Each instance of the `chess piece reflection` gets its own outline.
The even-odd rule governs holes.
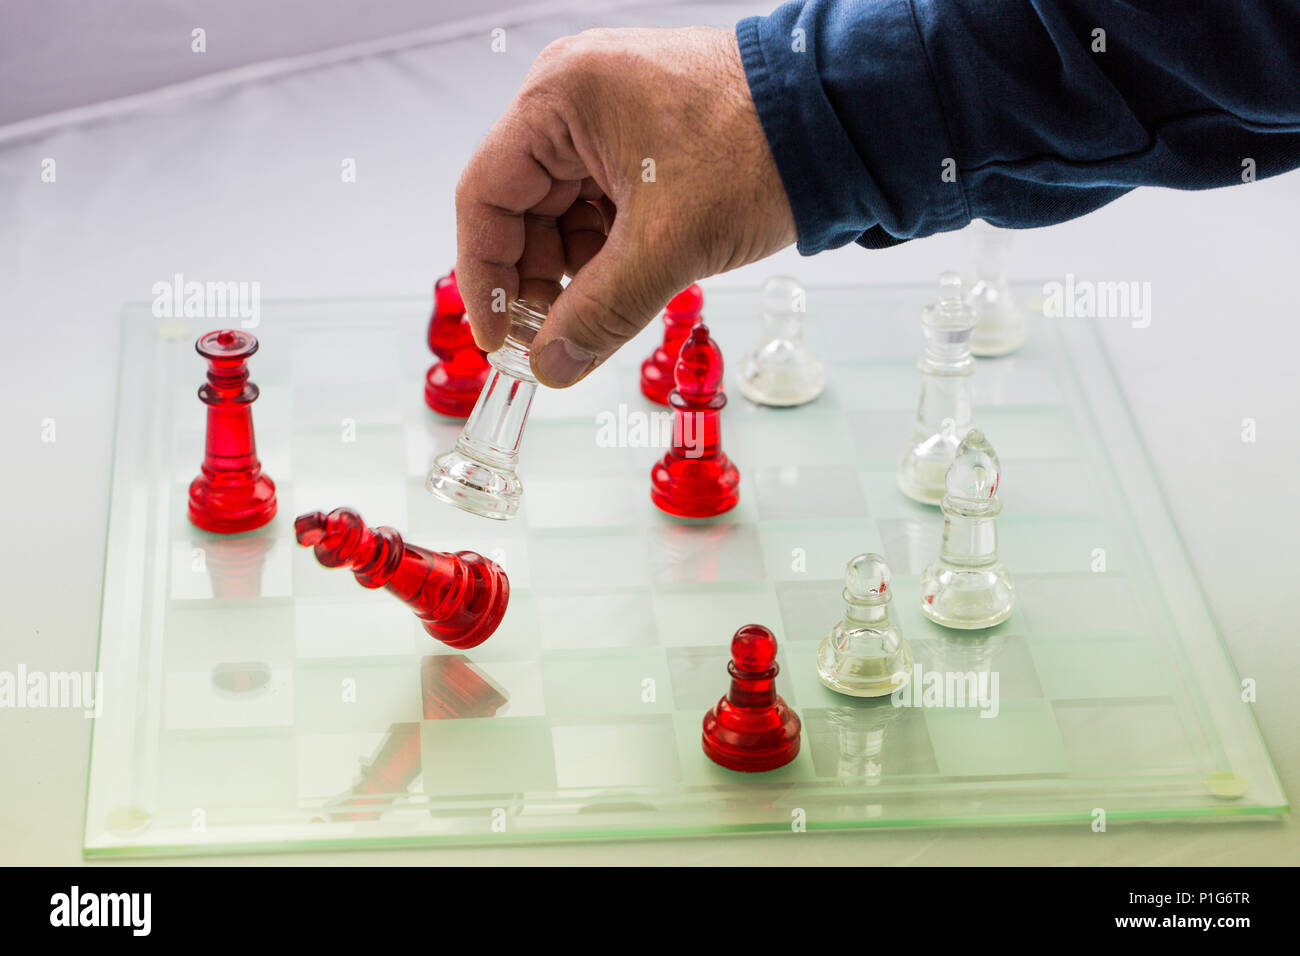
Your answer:
[[[997,496],[1000,479],[1000,464],[995,452],[981,431],[974,429],[964,438],[946,478],[947,493],[940,504],[945,518],[940,557],[922,573],[921,610],[931,621],[950,628],[975,629],[990,627],[1007,620],[1014,604],[1014,588],[1010,574],[998,559],[996,522],[1002,506]]]
[[[475,344],[453,271],[448,275],[438,279],[434,289],[435,302],[428,328],[428,346],[437,359],[427,371],[424,391],[426,404],[440,414],[463,419],[472,411],[488,375],[490,366],[485,353]]]
[[[266,535],[242,535],[237,537],[210,538],[202,541],[203,565],[210,578],[214,597],[222,599],[261,597],[262,575],[267,556],[275,546],[277,539]]]
[[[975,278],[965,299],[976,318],[976,326],[971,340],[972,354],[982,357],[994,357],[1008,354],[1020,348],[1026,339],[1027,325],[1025,314],[1015,300],[1007,280],[1007,266],[1012,237],[1010,231],[996,228],[981,220],[975,220],[969,227],[968,241]]]
[[[513,519],[522,504],[523,486],[516,472],[518,454],[530,406],[539,384],[530,369],[531,346],[549,310],[548,304],[516,299],[510,303],[508,336],[501,348],[486,356],[492,368],[454,448],[437,458],[426,482],[426,490],[439,499],[471,513],[494,519]]]
[[[200,473],[190,485],[188,513],[191,522],[204,530],[224,534],[240,533],[263,526],[275,517],[277,504],[275,484],[263,471],[256,452],[251,407],[260,394],[256,385],[249,381],[247,361],[258,349],[258,340],[246,330],[225,330],[209,332],[196,341],[196,351],[208,361],[207,381],[197,393],[207,408],[205,454]]]
[[[430,551],[404,542],[398,532],[388,527],[368,528],[355,511],[341,507],[326,515],[318,511],[298,516],[294,524],[298,543],[313,548],[316,558],[324,567],[350,567],[359,584],[368,588],[385,588],[411,607],[429,635],[453,648],[465,649],[479,645],[493,634],[505,614],[509,597],[509,582],[503,569],[485,557],[469,551],[450,553]]]
[[[668,405],[670,392],[674,387],[674,371],[681,348],[693,327],[701,318],[703,299],[702,291],[698,285],[692,284],[673,298],[668,304],[662,317],[664,328],[662,342],[641,365],[641,391],[648,399],[662,405]]]
[[[818,647],[817,671],[822,683],[836,692],[855,697],[877,697],[891,694],[905,685],[911,677],[912,657],[910,647],[890,618],[888,605],[892,599],[891,574],[882,557],[873,553],[855,556],[847,565],[842,595],[846,603],[844,615]]]
[[[363,763],[358,779],[348,793],[332,802],[327,815],[330,820],[360,821],[378,819],[381,810],[406,793],[421,771],[422,759],[420,727],[419,723],[399,723],[391,725],[387,735],[371,759]],[[506,692],[483,674],[464,655],[441,655],[424,657],[421,667],[423,718],[429,720],[493,717],[509,702]]]
[[[945,476],[959,443],[971,426],[972,415],[969,377],[975,372],[969,344],[975,323],[974,313],[962,302],[961,280],[955,272],[945,272],[939,279],[939,301],[923,309],[921,319],[926,342],[918,367],[924,378],[913,429],[912,442],[900,460],[897,481],[904,494],[925,504],[938,504],[943,494]]]
[[[826,718],[835,732],[839,750],[836,774],[839,778],[856,780],[870,786],[879,785],[884,773],[882,758],[888,726],[903,712],[886,701],[881,701],[868,706],[834,708],[827,711]]]
[[[824,372],[822,360],[808,347],[803,338],[803,318],[806,312],[806,293],[796,280],[783,276],[770,278],[762,289],[762,336],[759,346],[742,360],[738,384],[742,395],[756,403],[779,407],[800,405],[813,401],[824,389]]]

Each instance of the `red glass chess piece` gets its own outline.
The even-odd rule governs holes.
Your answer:
[[[502,567],[471,551],[448,553],[431,551],[404,543],[398,532],[390,527],[368,528],[356,511],[341,507],[326,515],[318,511],[298,516],[294,524],[298,543],[313,548],[317,560],[326,567],[349,566],[359,583],[368,588],[384,587],[412,607],[428,635],[454,648],[465,649],[479,645],[494,633],[504,614],[509,600],[509,582]]]
[[[738,502],[739,472],[720,448],[720,411],[727,402],[721,388],[723,373],[722,354],[703,323],[698,323],[692,330],[682,347],[675,369],[676,388],[670,393],[669,404],[675,410],[671,450],[652,468],[652,500],[662,511],[680,517],[703,518],[715,516],[733,508]]]
[[[425,387],[425,402],[431,409],[447,416],[464,419],[470,414],[488,375],[490,367],[485,354],[475,343],[453,272],[439,279],[435,285],[435,304],[428,328],[428,346],[438,359],[427,371]]]
[[[780,669],[775,660],[777,645],[773,633],[762,625],[751,624],[740,628],[733,637],[728,670],[732,678],[729,693],[704,716],[702,741],[705,754],[716,763],[728,769],[746,772],[758,772],[776,769],[792,761],[799,754],[801,738],[801,720],[775,692],[775,679]]]
[[[206,333],[197,340],[196,349],[209,363],[208,380],[198,391],[199,398],[208,406],[205,453],[200,475],[190,484],[188,514],[193,525],[215,533],[238,533],[258,528],[273,519],[277,509],[276,488],[271,479],[264,474],[256,452],[250,404],[260,396],[256,385],[248,381],[247,359],[259,349],[257,339],[245,330],[223,330]]]
[[[674,371],[681,348],[694,325],[700,320],[703,302],[702,289],[696,284],[692,284],[673,298],[668,304],[663,315],[664,331],[663,342],[641,365],[641,391],[650,400],[663,405],[669,404],[669,395],[674,386]]]

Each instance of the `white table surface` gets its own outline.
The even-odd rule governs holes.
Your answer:
[[[598,23],[587,14],[509,25],[507,53],[493,54],[484,30],[451,40],[230,88],[168,98],[136,112],[0,144],[0,276],[4,344],[0,380],[3,510],[0,514],[0,670],[93,671],[97,643],[122,305],[152,298],[151,285],[181,272],[190,280],[259,280],[263,299],[424,294],[454,260],[453,187],[468,151],[499,113],[538,50],[552,38]],[[1012,277],[1150,281],[1154,319],[1146,330],[1113,320],[1104,326],[1115,367],[1239,673],[1258,682],[1257,718],[1288,794],[1300,794],[1300,706],[1295,591],[1300,500],[1300,305],[1300,172],[1209,193],[1142,190],[1080,221],[1017,235]],[[1289,821],[1112,825],[1104,835],[1078,826],[892,831],[526,847],[346,852],[225,858],[231,861],[408,864],[594,863],[1271,864],[1300,862],[1298,826]],[[77,710],[0,710],[0,863],[79,863],[90,726]],[[926,281],[965,262],[962,237],[948,234],[877,253],[854,247],[803,260],[794,251],[705,284],[755,286],[774,272],[794,273],[807,283]],[[754,5],[630,8],[601,17],[606,25],[731,24]],[[357,183],[341,183],[341,162],[356,159]],[[1257,442],[1241,441],[1243,418],[1257,420]],[[41,442],[41,421],[56,420],[57,441]],[[40,182],[45,158],[56,160],[57,182]]]

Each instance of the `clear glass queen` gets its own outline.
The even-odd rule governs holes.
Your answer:
[[[522,500],[523,486],[516,472],[518,453],[531,403],[539,384],[529,368],[532,343],[550,308],[546,303],[515,299],[509,305],[509,327],[504,345],[487,356],[492,369],[453,449],[436,458],[425,489],[439,499],[471,513],[500,521],[517,516]]]

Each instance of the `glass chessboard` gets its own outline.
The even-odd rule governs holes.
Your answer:
[[[87,855],[206,853],[261,849],[679,836],[741,832],[1058,822],[1207,817],[1281,814],[1288,806],[1094,327],[1081,319],[1035,320],[1026,347],[1010,357],[977,360],[973,415],[1002,458],[1000,556],[1015,577],[1018,605],[1008,622],[983,632],[945,631],[919,613],[918,575],[939,549],[941,513],[903,497],[894,478],[918,399],[919,309],[934,295],[932,287],[809,288],[806,338],[826,360],[827,389],[814,403],[789,410],[755,407],[731,387],[722,418],[723,447],[741,470],[740,506],[712,521],[671,519],[649,502],[649,468],[664,452],[664,410],[639,395],[637,366],[654,346],[655,326],[575,389],[538,394],[521,452],[524,510],[513,522],[489,522],[438,503],[422,487],[433,456],[452,445],[461,425],[424,407],[426,301],[391,300],[265,304],[249,372],[262,391],[253,409],[259,453],[280,494],[277,519],[257,532],[225,537],[196,530],[186,519],[186,490],[201,461],[205,413],[195,394],[205,370],[193,341],[221,321],[155,319],[146,305],[126,313],[99,656],[103,707],[94,727],[85,833]],[[295,514],[347,505],[427,549],[479,551],[503,564],[512,582],[511,604],[498,633],[463,654],[433,642],[402,603],[319,564],[292,539]],[[780,641],[778,691],[803,719],[803,750],[786,768],[744,775],[712,765],[700,749],[702,716],[726,691],[729,638],[748,622],[768,625]],[[843,698],[818,683],[814,650],[841,613],[844,564],[867,550],[885,555],[894,573],[893,615],[915,651],[913,693],[899,701]],[[733,372],[758,335],[758,292],[707,292],[704,315]]]

